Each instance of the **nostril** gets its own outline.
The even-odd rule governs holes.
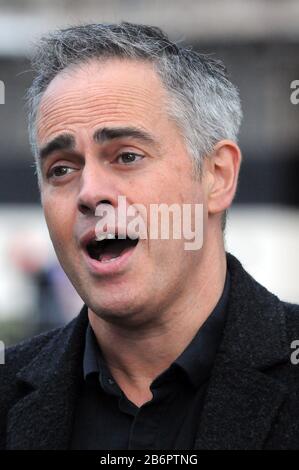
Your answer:
[[[112,205],[111,201],[107,200],[101,200],[98,204],[98,205],[101,204],[107,204]]]
[[[82,214],[86,215],[87,214],[92,213],[92,212],[91,208],[86,205],[82,204],[79,204],[79,210]]]
[[[96,205],[96,207],[95,208],[90,205],[79,203],[78,207],[80,212],[85,215],[94,214],[97,206],[101,204],[107,204],[112,205],[112,202],[108,200],[100,200]]]

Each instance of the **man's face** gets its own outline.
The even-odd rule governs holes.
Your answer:
[[[101,317],[113,322],[130,321],[134,324],[150,321],[168,309],[187,293],[198,288],[196,276],[200,265],[201,251],[185,251],[184,246],[185,240],[140,239],[137,245],[126,250],[125,254],[109,261],[102,257],[102,261],[92,259],[86,243],[100,218],[95,216],[95,208],[102,201],[108,202],[117,210],[118,196],[125,196],[127,205],[141,204],[149,210],[151,204],[190,204],[201,203],[205,200],[202,185],[193,175],[191,159],[187,152],[183,138],[175,123],[169,119],[165,107],[165,91],[157,75],[148,63],[129,61],[110,60],[103,63],[93,61],[58,75],[49,85],[41,101],[38,117],[38,147],[44,150],[41,165],[42,174],[41,189],[42,203],[50,233],[59,261],[80,295],[91,310]],[[131,133],[132,128],[141,132]]]

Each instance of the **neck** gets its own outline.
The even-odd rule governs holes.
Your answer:
[[[184,350],[213,310],[220,298],[224,287],[226,272],[226,258],[223,245],[207,253],[203,253],[200,264],[201,270],[194,278],[194,282],[184,295],[177,300],[175,305],[169,305],[167,311],[162,312],[159,316],[159,321],[150,325],[139,325],[135,328],[108,322],[97,315],[89,309],[89,320],[110,370],[120,387],[128,394],[135,403],[142,403],[150,398],[149,386],[156,377],[171,365],[171,364]],[[136,399],[132,399],[133,393]]]

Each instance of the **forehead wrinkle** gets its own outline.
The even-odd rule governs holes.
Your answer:
[[[75,85],[72,86],[63,91],[63,95],[61,98],[61,90],[56,94],[50,84],[48,89],[43,96],[41,101],[40,108],[45,113],[52,109],[60,106],[63,101],[65,107],[71,106],[78,110],[82,108],[82,101],[84,100],[85,105],[93,106],[96,99],[99,106],[99,100],[103,99],[111,105],[117,104],[119,106],[123,101],[124,104],[131,103],[137,106],[142,106],[142,104],[153,107],[153,90],[143,86],[131,82],[127,84],[119,85],[112,90],[111,91],[111,86],[96,84],[98,85],[90,86],[82,92],[82,84],[79,81],[78,85],[81,89],[77,90]],[[163,92],[155,87],[155,91],[159,100],[162,98]]]
[[[80,103],[84,98],[88,104],[88,95],[92,95],[90,99],[93,103],[97,95],[101,99],[103,96],[106,100],[116,98],[117,102],[120,98],[125,101],[132,97],[136,106],[136,93],[139,101],[144,101],[145,105],[153,107],[153,94],[155,94],[159,103],[163,95],[167,97],[167,92],[163,83],[150,63],[131,60],[126,61],[114,59],[110,59],[104,63],[97,60],[92,60],[87,62],[84,67],[75,67],[75,69],[66,73],[60,72],[52,81],[43,94],[40,105],[46,113],[49,107],[52,108],[70,95],[71,103],[73,107],[77,97]],[[63,103],[67,106],[67,100]]]
[[[98,100],[94,97],[87,100],[81,97],[80,102],[76,102],[71,97],[67,100],[59,100],[59,106],[49,106],[46,108],[41,108],[41,112],[39,114],[39,118],[42,120],[51,118],[51,114],[58,117],[64,116],[68,111],[72,113],[79,112],[81,116],[85,114],[96,113],[104,109],[107,112],[120,112],[125,108],[126,112],[133,112],[140,111],[144,112],[145,109],[153,108],[153,102],[142,101],[140,100],[133,102],[127,97],[122,97],[121,101],[114,97],[112,99],[106,98],[105,102]]]
[[[60,103],[60,107],[52,108],[45,112],[39,116],[42,119],[53,114],[56,116],[64,115],[68,112],[72,113],[77,112],[81,114],[85,114],[96,113],[100,110],[102,111],[103,109],[108,112],[117,112],[121,111],[125,109],[127,113],[128,112],[132,111],[132,112],[148,110],[149,108],[148,103],[132,103],[129,99],[120,101],[118,100],[106,100],[105,103],[101,102],[95,102],[95,99],[90,99],[90,102],[81,100],[80,104],[72,102],[66,103],[62,101]],[[134,109],[129,105],[134,104]],[[152,103],[150,105],[152,108]]]
[[[70,82],[70,77],[63,77],[64,84],[62,88],[50,85],[43,96],[40,105],[40,110],[37,123],[39,129],[44,131],[43,134],[60,130],[65,130],[66,127],[72,127],[72,125],[86,125],[90,127],[94,127],[105,124],[109,121],[125,120],[122,124],[138,126],[140,118],[143,124],[157,125],[157,119],[162,118],[161,97],[164,93],[164,89],[156,86],[154,90],[140,85],[131,80],[117,86],[116,90],[111,90],[112,85],[95,84],[90,86],[86,89],[86,84],[82,79],[78,78],[77,84],[74,76]],[[153,93],[158,98],[153,100]],[[159,107],[153,104],[158,101]],[[66,87],[69,82],[70,86]],[[83,85],[85,88],[82,92]]]
[[[138,96],[137,100],[135,95],[128,96],[127,94],[117,96],[113,95],[89,96],[85,97],[81,95],[76,99],[71,93],[70,95],[53,101],[41,106],[39,116],[55,113],[62,114],[68,111],[76,112],[77,111],[82,112],[85,108],[87,112],[96,112],[98,108],[103,108],[112,107],[116,111],[120,108],[130,106],[132,106],[136,109],[140,109],[142,110],[154,107],[153,102],[153,96],[149,97],[149,99]]]
[[[38,127],[43,130],[43,134],[50,132],[53,133],[60,130],[64,130],[66,127],[70,128],[77,125],[93,127],[99,127],[110,122],[114,122],[125,121],[121,124],[137,127],[140,127],[140,120],[142,121],[143,127],[146,126],[152,127],[153,121],[153,117],[150,112],[144,113],[144,108],[139,107],[132,109],[129,108],[124,105],[117,108],[107,109],[107,105],[101,104],[100,106],[96,105],[91,108],[84,113],[70,113],[66,116],[67,112],[64,107],[60,110],[56,110],[47,115],[41,116]],[[155,118],[155,125],[157,124],[157,120],[160,116],[160,115]]]
[[[147,127],[152,128],[152,122],[150,116],[142,116],[142,126],[140,126],[140,120],[138,120],[138,113],[134,113],[133,116],[124,110],[116,115],[114,111],[107,112],[103,115],[99,116],[99,113],[89,114],[78,117],[76,116],[65,119],[61,119],[61,122],[57,122],[57,116],[54,116],[49,119],[45,119],[44,122],[40,121],[40,127],[42,130],[44,135],[54,134],[58,132],[76,132],[75,127],[77,126],[89,128],[100,127],[108,127],[115,123],[115,126],[120,127],[120,126],[142,128],[148,133]],[[65,117],[63,114],[61,118]]]

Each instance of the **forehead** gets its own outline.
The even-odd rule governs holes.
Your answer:
[[[91,130],[100,125],[121,124],[155,128],[165,124],[166,116],[164,104],[166,99],[166,92],[159,77],[150,63],[128,60],[113,59],[102,62],[94,60],[66,70],[57,75],[48,86],[41,100],[37,117],[37,135],[40,142],[54,134],[63,131],[74,131],[80,126]]]

